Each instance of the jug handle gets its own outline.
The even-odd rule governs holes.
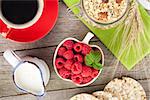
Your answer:
[[[16,66],[22,62],[22,60],[20,59],[21,58],[17,56],[14,51],[10,50],[6,50],[3,55],[3,56],[7,61],[13,68],[18,67]]]

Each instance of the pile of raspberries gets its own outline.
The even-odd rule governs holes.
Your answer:
[[[74,83],[79,84],[84,84],[88,83],[94,78],[98,75],[99,71],[100,70],[97,70],[92,67],[86,66],[85,63],[84,59],[87,54],[89,54],[92,49],[91,47],[85,44],[70,40],[66,40],[58,50],[56,59],[55,64],[56,67],[60,76],[65,79],[69,79],[73,81]]]

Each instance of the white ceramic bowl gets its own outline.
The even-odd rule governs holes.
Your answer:
[[[55,61],[57,56],[58,49],[62,46],[64,42],[68,40],[72,40],[80,43],[86,44],[93,48],[94,47],[98,49],[101,53],[102,56],[101,63],[104,67],[104,54],[102,50],[99,46],[95,45],[89,45],[89,42],[94,35],[90,32],[88,32],[84,39],[81,41],[78,40],[74,38],[67,38],[62,41],[57,47],[55,51],[53,59],[53,63],[54,69],[56,73],[62,80],[66,81],[71,82],[78,86],[85,86],[89,85],[95,81],[99,76],[102,70],[99,70],[99,74],[93,79],[88,83],[84,84],[77,84],[73,82],[73,81],[69,79],[65,79],[60,76],[57,69],[55,65]]]

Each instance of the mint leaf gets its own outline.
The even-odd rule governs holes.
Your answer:
[[[91,54],[87,54],[85,58],[85,63],[87,66],[91,66],[91,65],[94,61],[92,55]]]
[[[102,69],[102,65],[99,63],[93,63],[92,65],[94,69],[101,70]]]
[[[95,63],[95,65],[97,65],[99,70],[103,68],[102,64],[100,63]]]
[[[93,51],[93,49],[90,53],[85,56],[85,63],[86,65],[94,68],[98,70],[102,69],[102,66],[100,62],[101,58],[101,53],[98,51]]]
[[[95,51],[93,54],[94,58],[94,62],[100,62],[101,58],[101,53],[99,51]]]
[[[99,68],[94,62],[92,65],[94,69],[100,70],[99,69]]]

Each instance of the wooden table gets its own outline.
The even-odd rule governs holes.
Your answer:
[[[49,66],[51,73],[51,77],[48,85],[46,88],[47,93],[46,94],[43,98],[43,100],[67,100],[72,96],[78,93],[85,92],[91,93],[94,91],[99,90],[103,90],[104,86],[114,77],[129,76],[134,78],[140,82],[143,86],[146,92],[148,97],[150,96],[150,69],[148,68],[150,63],[150,56],[145,57],[139,64],[137,64],[135,68],[131,71],[130,72],[125,69],[121,64],[117,62],[114,65],[114,61],[116,61],[116,59],[112,54],[96,37],[92,39],[91,44],[96,44],[100,46],[103,50],[105,55],[105,65],[104,70],[100,77],[94,83],[89,86],[85,87],[78,87],[72,84],[73,83],[66,82],[62,80],[58,77],[54,71],[52,63],[53,54],[56,47],[59,43],[61,41],[65,38],[70,37],[74,37],[80,40],[84,39],[83,38],[89,30],[86,26],[79,21],[78,20],[74,21],[68,19],[70,18],[66,15],[66,8],[65,4],[61,1],[59,3],[59,17],[57,22],[53,30],[44,38],[34,43],[16,43],[9,40],[3,39],[5,38],[0,37],[0,100],[36,100],[37,98],[29,94],[24,94],[16,89],[13,83],[12,78],[12,69],[10,65],[5,61],[2,55],[5,50],[7,49],[11,49],[16,50],[16,53],[22,57],[28,55],[35,56],[40,58],[46,61]]]

